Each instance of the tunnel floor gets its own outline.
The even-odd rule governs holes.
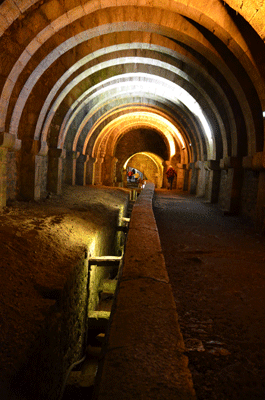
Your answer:
[[[265,399],[265,237],[256,233],[246,221],[234,216],[224,216],[218,207],[209,204],[193,196],[161,189],[155,191],[154,210],[167,268],[175,299],[180,325],[187,351],[191,371],[198,400],[244,400]]]

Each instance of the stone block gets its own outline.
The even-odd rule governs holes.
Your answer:
[[[88,330],[92,330],[99,329],[106,330],[109,323],[110,313],[111,312],[105,311],[95,311],[91,312],[91,310],[88,315]]]
[[[48,20],[51,21],[55,20],[58,16],[58,15],[62,14],[64,10],[62,5],[60,1],[58,0],[53,0],[48,3],[46,3],[42,4],[42,10],[43,14],[45,14]]]
[[[245,169],[252,169],[252,162],[253,156],[245,156],[247,157],[243,157],[242,163],[242,167]]]
[[[16,2],[17,7],[20,9],[21,13],[25,12],[26,10],[32,6],[35,2],[35,0],[26,0],[22,1],[14,1],[15,4]]]
[[[178,163],[177,166],[178,169],[186,169],[186,164]]]
[[[11,1],[7,1],[2,3],[1,6],[1,15],[9,22],[7,23],[12,23],[15,19],[19,17],[20,13],[20,11],[18,7],[14,7],[10,6]]]
[[[0,35],[1,37],[7,28],[8,28],[9,24],[5,17],[4,16],[0,14]]]
[[[205,163],[205,168],[207,168],[211,170],[220,170],[220,161],[218,160],[207,160]]]
[[[186,168],[189,169],[191,169],[195,167],[195,163],[190,163],[188,164],[187,164]]]
[[[167,351],[162,346],[154,347],[151,342],[146,345],[139,343],[135,346],[130,346],[114,349],[106,354],[104,366],[101,371],[103,383],[105,384],[100,386],[97,397],[98,400],[110,400],[117,399],[136,400],[140,399],[151,400],[159,400],[163,399],[174,400],[196,400],[191,377],[187,367],[188,361],[187,357],[182,354],[175,351],[174,344],[172,347],[172,353]]]
[[[49,155],[49,157],[56,158],[65,158],[66,154],[66,151],[64,149],[50,148],[48,153]]]
[[[11,149],[15,147],[16,143],[16,136],[12,134],[4,132],[0,133],[0,147],[10,148]]]
[[[71,22],[75,21],[83,16],[87,15],[86,14],[84,10],[81,6],[79,6],[67,11],[67,15],[69,19]]]
[[[264,159],[264,155],[263,152],[258,152],[253,155],[252,164],[252,168],[255,170],[262,170],[265,166],[263,164]]]
[[[194,164],[196,169],[202,169],[204,165],[204,162],[202,161],[196,161]]]
[[[250,168],[246,168],[244,171],[244,176],[242,188],[241,193],[241,210],[243,215],[253,220],[255,219],[256,207],[257,204],[258,190],[259,174],[258,174]]]
[[[82,0],[83,6],[85,13],[85,14],[89,14],[101,8],[101,5],[100,0],[89,1],[83,0]]]
[[[242,167],[242,159],[239,157],[226,157],[221,160],[220,161],[220,167],[225,169],[230,168],[237,168],[237,169]]]
[[[127,246],[128,246],[125,255],[122,279],[134,279],[147,277],[165,282],[169,281],[168,275],[165,266],[164,257],[160,247],[160,243],[157,232],[154,232],[147,229],[142,229],[140,233],[137,229],[129,230]]]
[[[151,231],[158,232],[158,229],[155,222],[154,216],[150,215],[147,213],[141,213],[140,212],[138,216],[136,212],[134,214],[136,218],[133,218],[130,223],[130,228],[131,230],[135,229],[136,230],[142,229],[146,229]]]

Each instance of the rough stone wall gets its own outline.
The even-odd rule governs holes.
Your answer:
[[[129,133],[121,138],[117,144],[116,155],[118,159],[122,159],[127,158],[133,154],[144,151],[148,152],[152,152],[160,156],[161,158],[166,159],[168,158],[168,154],[166,145],[161,137],[158,132],[151,131],[147,130],[142,130],[140,129]]]
[[[6,176],[7,177],[6,188],[6,195],[7,201],[9,200],[13,200],[16,198],[17,192],[17,171],[16,156],[16,152],[7,152]]]
[[[256,208],[258,188],[259,173],[251,170],[244,170],[244,176],[242,189],[241,194],[241,209],[242,213],[245,217],[249,218],[254,221]]]
[[[91,183],[92,185],[93,177],[93,164],[95,160],[93,157],[89,157],[86,170],[86,184],[90,185]]]
[[[228,171],[229,170],[222,170],[221,173],[221,179],[220,186],[219,199],[218,201],[221,208],[225,210],[228,209],[229,209],[230,203],[230,193],[228,193],[227,188],[231,185],[228,185],[229,178]]]
[[[31,356],[29,360],[17,377],[17,385],[25,398],[42,400],[47,399],[54,400],[58,399],[64,377],[68,367],[75,361],[81,358],[84,346],[85,336],[85,330],[87,323],[87,312],[88,293],[87,289],[88,281],[88,264],[85,252],[77,263],[73,268],[72,272],[68,278],[65,286],[62,291],[52,290],[48,288],[38,288],[43,297],[49,299],[51,303],[49,313],[46,317],[39,335],[31,347]]]
[[[190,163],[189,166],[190,171],[189,182],[189,189],[191,194],[195,194],[196,192],[197,175],[194,163]]]
[[[180,165],[176,168],[177,176],[177,181],[174,177],[173,186],[174,188],[174,184],[177,189],[182,190],[183,190],[184,186],[185,174],[185,170],[182,165],[183,164],[178,164]]]
[[[35,183],[36,199],[40,198],[44,198],[47,193],[47,182],[48,162],[48,158],[46,157],[40,156],[36,156],[35,162],[36,168],[36,178]]]
[[[211,197],[211,191],[213,175],[209,172],[211,171],[206,171],[206,175],[205,188],[205,197],[208,199],[212,198]]]
[[[205,196],[206,199],[212,203],[217,203],[218,201],[220,182],[221,171],[219,170],[208,170],[206,174]]]

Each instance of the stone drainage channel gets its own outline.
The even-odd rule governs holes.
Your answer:
[[[89,311],[88,318],[87,347],[83,358],[70,366],[65,377],[60,396],[58,400],[80,400],[84,399],[88,400],[92,398],[95,380],[101,351],[105,338],[105,333],[108,326],[112,306],[115,296],[116,289],[123,262],[123,254],[119,256],[112,256],[90,257],[88,261],[89,272],[93,266],[104,270],[108,278],[102,280],[96,289],[99,299],[94,311]],[[123,248],[126,243],[126,234],[128,230],[131,212],[135,201],[137,197],[137,191],[132,189],[131,200],[129,201],[127,218],[123,218],[123,225],[117,228],[118,231],[123,231],[125,236]]]

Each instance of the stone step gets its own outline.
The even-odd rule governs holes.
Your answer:
[[[99,291],[104,293],[107,294],[114,294],[117,286],[117,280],[113,279],[105,279],[101,284],[99,288]]]
[[[102,329],[100,330],[105,331],[107,327],[110,316],[110,311],[90,311],[88,315],[88,329],[94,329],[92,330],[98,329]]]
[[[82,364],[80,370],[72,371],[69,376],[67,383],[68,386],[72,385],[78,387],[88,387],[93,386],[98,367],[98,362],[101,351],[101,346],[97,347],[92,346],[88,346],[86,353],[86,359]]]
[[[99,256],[97,257],[93,257],[89,258],[88,263],[89,261],[89,265],[96,265],[99,267],[103,266],[104,267],[112,267],[119,266],[120,263],[122,259],[122,256]]]

